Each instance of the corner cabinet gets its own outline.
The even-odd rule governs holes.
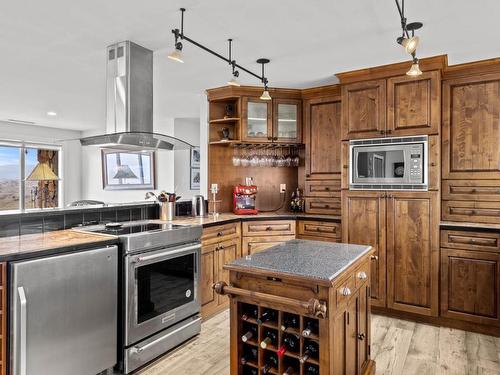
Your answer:
[[[301,100],[278,98],[267,101],[262,100],[257,97],[242,97],[242,115],[241,140],[245,142],[270,143],[300,143],[302,138],[302,120]]]
[[[386,80],[374,80],[350,84],[342,86],[342,139],[346,140],[364,138],[374,138],[384,136],[386,127]]]

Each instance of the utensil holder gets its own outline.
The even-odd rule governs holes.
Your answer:
[[[162,202],[160,205],[160,220],[167,221],[171,221],[174,219],[175,213],[175,202]]]

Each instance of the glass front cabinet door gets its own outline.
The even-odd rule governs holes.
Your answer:
[[[272,113],[272,105],[271,101],[266,101],[255,98],[244,97],[242,100],[242,108],[243,112],[242,121],[242,140],[245,141],[268,142],[272,141],[272,121],[271,117]]]
[[[300,143],[301,139],[301,101],[292,99],[273,99],[273,142]]]

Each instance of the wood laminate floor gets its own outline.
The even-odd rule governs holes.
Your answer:
[[[452,329],[421,324],[377,315],[372,316],[372,358],[376,361],[377,375],[425,375],[429,374],[450,375],[500,375],[500,338]],[[226,311],[203,323],[200,336],[175,350],[165,357],[158,360],[137,374],[142,375],[229,375],[229,312]]]

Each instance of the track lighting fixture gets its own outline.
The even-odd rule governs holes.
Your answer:
[[[401,0],[401,6],[399,0],[395,0],[397,6],[401,21],[402,35],[396,39],[397,43],[401,45],[405,50],[409,54],[413,57],[411,69],[407,73],[407,75],[412,76],[417,76],[422,74],[422,73],[419,67],[419,61],[416,55],[416,51],[420,41],[418,36],[415,36],[415,30],[421,29],[424,23],[418,22],[407,23],[407,20],[404,14],[404,0]]]
[[[264,90],[260,98],[262,100],[270,100],[272,99],[269,93],[268,88],[268,81],[266,77],[265,79],[265,64],[269,63],[270,61],[269,59],[265,58],[261,58],[256,61],[256,62],[262,65],[262,78],[261,80],[264,86]]]
[[[181,25],[180,29],[173,29],[172,32],[175,38],[175,50],[167,56],[168,58],[183,63],[182,54],[183,45],[181,41],[186,41],[199,48],[223,60],[232,67],[232,77],[228,83],[228,85],[236,86],[240,86],[237,80],[239,76],[239,71],[242,71],[256,78],[264,84],[264,91],[262,97],[263,100],[270,100],[271,98],[268,91],[268,80],[264,75],[264,64],[268,63],[269,59],[260,59],[256,61],[262,65],[262,74],[261,76],[238,64],[236,62],[231,55],[232,39],[228,39],[229,45],[229,58],[228,58],[191,39],[184,34],[184,16],[185,8],[180,8],[181,14]]]

